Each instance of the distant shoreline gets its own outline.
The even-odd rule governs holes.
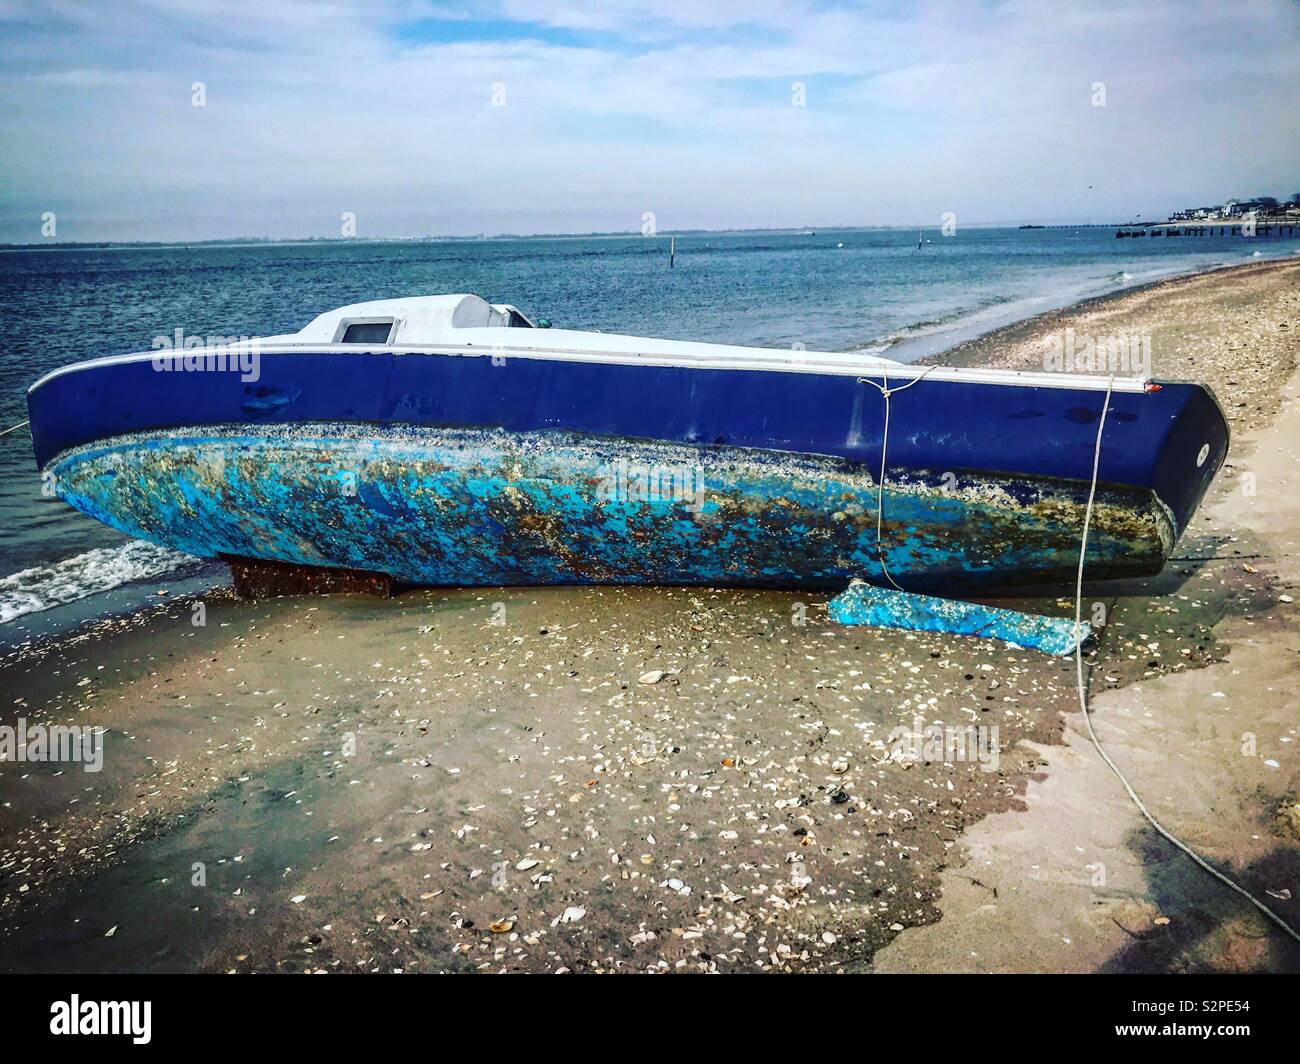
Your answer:
[[[725,229],[663,229],[648,237],[636,230],[569,233],[446,235],[383,237],[240,237],[166,241],[47,241],[23,243],[0,243],[0,251],[148,249],[367,244],[470,243],[540,240],[613,239],[633,237],[658,238],[704,236],[814,236],[827,233],[868,232],[908,232],[941,229],[940,225],[899,224],[895,225]],[[1113,228],[1129,224],[1118,222],[1028,224],[1013,222],[966,223],[962,228],[982,230],[993,229],[1032,229],[1039,230]]]

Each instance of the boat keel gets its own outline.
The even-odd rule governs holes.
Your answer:
[[[222,554],[219,558],[229,566],[235,592],[240,598],[249,599],[310,594],[361,593],[384,597],[392,597],[395,582],[391,576],[381,573],[345,568],[326,568],[280,561],[244,557]]]

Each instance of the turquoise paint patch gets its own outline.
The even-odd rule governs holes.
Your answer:
[[[307,424],[268,427],[259,435],[242,426],[127,436],[67,452],[51,462],[60,494],[73,506],[131,535],[207,558],[227,554],[305,564],[374,570],[413,584],[468,586],[601,583],[750,585],[840,588],[852,577],[883,580],[877,559],[875,481],[869,466],[835,458],[719,446],[688,446],[564,434]],[[1086,485],[1048,481],[1010,485],[966,472],[955,491],[941,474],[891,479],[886,490],[883,553],[890,572],[910,589],[943,591],[1042,580],[1066,581],[1074,572]],[[1152,501],[1138,493],[1101,490],[1089,548],[1088,571],[1099,577],[1159,571],[1171,540]],[[699,494],[689,498],[610,492],[610,471],[628,467],[698,471]]]
[[[996,640],[1058,656],[1072,654],[1079,643],[1089,637],[1092,627],[1081,621],[1078,634],[1073,620],[1027,614],[1010,610],[857,583],[830,601],[828,608],[832,621],[847,626],[868,626],[959,634]]]

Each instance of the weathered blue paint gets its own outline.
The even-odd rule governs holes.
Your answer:
[[[842,625],[880,627],[953,633],[997,640],[1059,656],[1073,653],[1078,644],[1089,637],[1092,628],[1084,621],[1077,630],[1074,620],[1027,614],[1011,610],[861,584],[855,584],[830,601],[828,607],[831,619]]]
[[[157,372],[149,360],[90,366],[49,378],[28,395],[37,462],[42,466],[71,448],[132,433],[243,424],[252,437],[264,426],[333,422],[374,425],[377,433],[408,426],[442,429],[501,429],[514,434],[564,432],[583,437],[697,447],[756,449],[879,465],[884,404],[876,389],[846,375],[557,361],[517,356],[370,351],[343,354],[308,350],[264,353],[255,383],[232,372]],[[1103,392],[959,382],[930,378],[893,395],[889,451],[890,475],[993,477],[1026,504],[1036,499],[1042,481],[1088,483]],[[1227,426],[1212,396],[1199,385],[1170,383],[1153,393],[1116,392],[1112,398],[1101,455],[1101,482],[1155,496],[1167,507],[1175,535],[1182,531],[1227,451]]]
[[[91,516],[135,536],[201,556],[233,555],[382,572],[409,583],[435,585],[618,583],[842,587],[852,576],[880,580],[876,540],[876,484],[871,463],[732,446],[691,446],[550,432],[456,429],[394,429],[314,423],[297,425],[231,426],[132,434],[66,451],[49,464],[61,497]],[[890,572],[908,587],[942,591],[1071,578],[1075,566],[1087,484],[915,470],[890,477],[885,495],[884,554]],[[1088,571],[1096,577],[1158,572],[1174,540],[1168,515],[1149,489],[1101,487],[1089,545]],[[640,492],[618,474],[650,467],[680,474],[693,491],[677,496]]]

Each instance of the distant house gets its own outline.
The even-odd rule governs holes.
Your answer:
[[[1221,206],[1188,207],[1177,210],[1170,214],[1169,221],[1183,221],[1200,220],[1217,221],[1243,217],[1253,212],[1258,216],[1266,217],[1285,213],[1288,217],[1300,213],[1300,192],[1292,197],[1288,204],[1282,205],[1273,197],[1263,196],[1245,200],[1231,199]]]
[[[1230,201],[1234,208],[1233,214],[1238,216],[1253,213],[1266,216],[1276,212],[1278,208],[1278,201],[1272,197],[1257,197],[1249,200],[1239,201]]]

